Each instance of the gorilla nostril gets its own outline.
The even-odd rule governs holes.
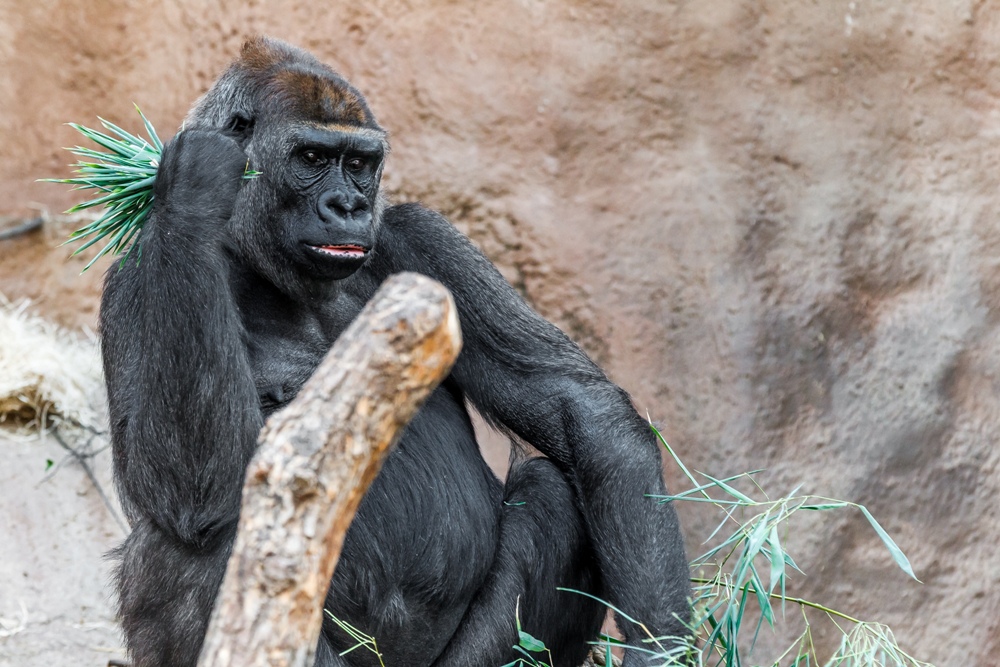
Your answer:
[[[367,212],[369,207],[367,198],[359,193],[335,192],[325,194],[321,199],[319,203],[320,213],[325,217],[331,214],[335,217],[350,217],[354,214],[360,212]]]
[[[365,212],[369,210],[368,199],[364,196],[359,193],[356,195],[356,199],[354,203],[354,211],[361,212]]]
[[[329,193],[322,196],[319,202],[320,213],[326,214],[345,215],[346,199],[341,193]]]

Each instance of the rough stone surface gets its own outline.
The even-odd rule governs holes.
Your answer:
[[[805,481],[809,490],[866,503],[910,555],[923,587],[901,575],[859,515],[809,525],[811,537],[797,536],[797,560],[812,577],[794,592],[893,626],[903,646],[940,666],[993,665],[1000,650],[999,512],[1000,352],[1000,9],[981,0],[942,0],[934,3],[780,0],[478,2],[375,0],[365,3],[246,2],[157,4],[123,0],[96,3],[0,1],[0,212],[28,215],[33,201],[58,210],[72,201],[66,191],[33,180],[62,172],[74,133],[59,124],[105,116],[135,129],[134,101],[168,134],[249,33],[263,32],[301,44],[338,68],[365,92],[394,144],[385,182],[397,199],[417,198],[447,214],[491,256],[540,311],[563,326],[628,389],[692,466],[722,475],[765,466],[777,491]],[[52,245],[66,232],[51,225],[43,234],[0,244],[0,291],[38,298],[41,311],[66,324],[92,324],[99,278],[96,271],[80,279]],[[699,515],[685,516],[693,550],[706,529]]]

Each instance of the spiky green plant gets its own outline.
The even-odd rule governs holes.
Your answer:
[[[69,214],[103,205],[104,211],[96,220],[74,231],[66,243],[85,241],[72,254],[77,254],[104,239],[108,239],[106,244],[86,266],[85,271],[106,253],[121,254],[129,245],[148,217],[153,201],[153,186],[163,146],[152,125],[136,105],[136,110],[142,119],[149,141],[128,132],[103,118],[98,118],[109,134],[74,123],[68,125],[109,153],[80,146],[67,149],[80,158],[74,166],[76,176],[64,179],[44,179],[48,181],[73,185],[75,190],[95,189],[98,195],[69,209]]]
[[[66,148],[81,159],[73,166],[76,176],[64,179],[43,179],[44,181],[74,185],[74,190],[98,190],[97,197],[71,207],[67,212],[73,213],[96,207],[104,207],[104,211],[98,218],[73,232],[66,243],[84,241],[72,254],[75,255],[104,239],[109,240],[85,267],[84,272],[106,253],[120,254],[126,250],[147,219],[153,204],[153,187],[163,148],[162,143],[152,125],[139,108],[135,107],[142,120],[149,140],[130,133],[102,118],[97,119],[110,134],[74,123],[67,124],[109,153],[79,146]],[[259,172],[249,170],[249,161],[243,178],[254,178]]]

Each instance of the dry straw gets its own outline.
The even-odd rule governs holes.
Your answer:
[[[28,302],[11,303],[0,294],[0,422],[8,421],[33,427],[44,427],[52,418],[95,429],[102,427],[101,414],[104,392],[98,348],[95,340],[74,335],[27,313]]]

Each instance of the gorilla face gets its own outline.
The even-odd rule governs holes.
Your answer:
[[[292,128],[284,142],[286,171],[284,198],[276,221],[281,230],[282,251],[289,261],[310,277],[327,280],[343,279],[356,271],[365,261],[374,246],[379,181],[385,153],[381,134],[364,128],[343,127],[301,126]]]
[[[250,158],[250,167],[262,173],[245,185],[233,224],[233,234],[243,259],[286,291],[296,292],[299,285],[340,280],[349,277],[362,266],[373,249],[382,206],[378,189],[387,148],[384,132],[379,129],[346,125],[258,118],[246,131],[244,146]]]

